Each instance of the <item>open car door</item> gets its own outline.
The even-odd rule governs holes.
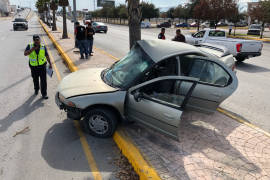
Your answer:
[[[183,110],[189,99],[199,79],[189,77],[175,76],[166,76],[164,77],[160,77],[143,83],[134,87],[130,88],[127,93],[126,102],[126,116],[131,120],[137,121],[158,131],[165,134],[177,139],[178,135],[178,128],[180,123],[181,117]],[[189,89],[187,93],[184,95],[177,94],[177,90],[178,84],[184,82],[188,82],[192,84]]]

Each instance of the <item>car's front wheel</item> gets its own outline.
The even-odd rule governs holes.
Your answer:
[[[115,114],[110,110],[108,109],[97,108],[95,109],[89,110],[86,114],[83,120],[85,129],[88,133],[94,136],[104,138],[111,137],[115,131],[117,124],[117,118]]]

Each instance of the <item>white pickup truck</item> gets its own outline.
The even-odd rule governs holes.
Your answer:
[[[226,35],[225,31],[221,30],[211,29],[204,29],[194,34],[185,36],[187,44],[188,43],[194,45],[204,43],[209,43],[215,45],[223,46],[227,48],[231,54],[235,57],[237,61],[243,61],[246,59],[257,56],[260,56],[262,51],[263,43],[259,41],[251,40],[235,39],[231,38],[227,38]]]

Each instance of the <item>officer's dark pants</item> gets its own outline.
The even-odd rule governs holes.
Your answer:
[[[39,77],[40,79],[41,92],[42,96],[46,96],[47,94],[47,87],[46,70],[46,65],[38,66],[31,66],[29,65],[31,70],[31,74],[33,79],[34,87],[35,91],[38,91],[39,89]]]

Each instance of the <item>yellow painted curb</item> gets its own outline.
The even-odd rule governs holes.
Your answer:
[[[72,71],[70,72],[74,72],[78,70],[78,69],[74,64],[67,54],[66,54],[62,48],[57,42],[45,26],[39,18],[39,21],[45,31],[57,49],[60,54],[67,64],[69,68]]]
[[[125,135],[123,133],[121,130],[119,130],[114,133],[113,138],[116,143],[122,152],[125,157],[127,157],[127,158],[134,168],[134,169],[138,174],[140,178],[140,180],[159,180],[161,179],[153,167],[152,167],[145,161],[140,152],[133,144],[129,138]]]
[[[218,111],[223,114],[239,122],[240,123],[241,123],[254,129],[266,135],[266,136],[270,137],[270,133],[269,133],[254,125],[242,119],[241,118],[234,115],[230,113],[224,109],[219,107],[218,109],[217,107],[217,111]]]

